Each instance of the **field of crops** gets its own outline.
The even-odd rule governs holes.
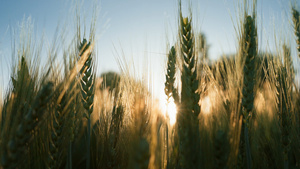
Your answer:
[[[292,60],[290,43],[280,43],[276,54],[258,50],[257,15],[255,4],[248,6],[245,0],[243,10],[240,14],[240,22],[238,33],[238,52],[232,56],[223,57],[212,63],[206,63],[208,47],[205,35],[195,31],[192,14],[183,17],[180,1],[178,7],[178,34],[176,42],[169,47],[167,59],[165,80],[166,110],[162,109],[156,98],[152,94],[143,80],[132,77],[125,70],[121,73],[109,72],[96,76],[95,56],[102,54],[94,52],[95,44],[95,23],[91,23],[89,38],[82,36],[82,26],[78,18],[76,36],[70,46],[64,50],[63,55],[59,61],[55,50],[49,53],[49,60],[46,68],[39,67],[38,63],[29,59],[29,55],[36,54],[32,47],[24,45],[19,49],[18,58],[14,64],[8,88],[4,93],[4,99],[0,101],[0,169],[117,169],[269,169],[293,169],[300,168],[300,92],[299,83],[295,77],[297,73],[293,63],[299,63],[300,55],[300,6],[292,5],[290,9],[294,40],[297,44],[297,60]]]

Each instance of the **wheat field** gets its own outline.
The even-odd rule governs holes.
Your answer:
[[[250,5],[244,1],[238,28],[238,49],[236,54],[222,57],[211,63],[205,61],[209,59],[207,42],[205,34],[196,32],[192,13],[186,17],[182,11],[181,0],[178,5],[178,28],[176,38],[176,43],[169,45],[166,58],[164,92],[166,96],[166,110],[162,109],[159,102],[149,90],[144,80],[133,77],[126,70],[126,66],[123,67],[121,73],[109,72],[97,75],[96,57],[102,52],[95,52],[96,41],[95,34],[95,18],[91,21],[89,38],[82,34],[83,27],[78,17],[77,21],[76,34],[71,44],[65,49],[60,61],[55,50],[49,52],[49,60],[45,68],[40,67],[37,62],[30,59],[30,55],[38,54],[38,49],[28,45],[22,45],[12,69],[7,90],[2,92],[4,97],[0,99],[0,169],[139,169],[288,169],[300,169],[300,88],[296,76],[297,72],[293,63],[299,63],[300,55],[300,6],[292,5],[290,10],[294,40],[297,45],[297,58],[292,60],[290,43],[279,43],[277,53],[271,53],[259,48],[256,0]]]

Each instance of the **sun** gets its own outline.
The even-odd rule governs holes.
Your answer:
[[[171,126],[175,124],[176,122],[177,110],[176,105],[173,98],[171,97],[168,102],[166,98],[166,96],[161,103],[163,109],[162,109],[165,116],[169,121]]]
[[[201,112],[206,115],[210,113],[211,111],[211,100],[209,96],[205,96],[202,100],[201,98]]]
[[[166,108],[167,114],[169,118],[171,126],[172,125],[174,125],[176,121],[177,111],[176,105],[173,98],[171,96],[171,100],[170,98],[169,103],[167,103]]]

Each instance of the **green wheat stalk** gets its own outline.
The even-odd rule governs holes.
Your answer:
[[[175,104],[178,105],[179,101],[178,91],[177,90],[174,85],[175,80],[176,68],[176,51],[174,46],[172,46],[170,50],[168,55],[167,68],[166,78],[165,87],[165,93],[167,97],[167,103],[169,104],[171,97],[173,97]],[[169,165],[170,160],[169,157],[169,140],[168,136],[169,136],[168,124],[166,122],[166,143],[167,161],[167,168]]]
[[[111,83],[112,83],[109,90],[113,90],[111,91],[115,92],[114,97],[112,115],[112,117],[109,130],[109,138],[110,158],[109,164],[111,168],[114,168],[118,166],[117,157],[118,156],[117,151],[117,145],[119,141],[120,137],[120,132],[123,125],[124,112],[124,108],[120,100],[121,96],[119,85],[120,81],[120,77],[116,75],[113,75],[113,79],[111,79]]]
[[[186,112],[191,113],[192,113],[195,118],[197,118],[200,112],[200,108],[199,104],[200,96],[197,90],[198,89],[198,85],[199,83],[197,77],[197,61],[196,57],[194,53],[194,37],[193,37],[191,21],[187,18],[183,18],[181,13],[180,15],[180,19],[181,29],[180,33],[181,37],[180,42],[182,58],[183,58],[183,67],[181,79],[182,83],[181,101],[182,107],[180,107],[186,111]]]
[[[199,65],[199,72],[203,72],[205,60],[206,62],[208,58],[208,46],[206,37],[204,33],[200,33],[198,37],[198,43],[197,48],[198,46],[198,52],[200,56],[201,63]]]
[[[199,83],[197,77],[197,60],[194,51],[194,38],[193,34],[192,29],[191,19],[183,18],[181,10],[180,6],[180,46],[183,63],[182,64],[182,69],[181,80],[182,84],[181,97],[181,101],[179,111],[177,118],[178,122],[179,142],[180,142],[179,149],[179,162],[182,168],[199,168],[199,152],[200,144],[199,125],[198,116],[200,113],[200,107],[199,105],[200,95],[197,90]]]
[[[90,150],[91,130],[91,114],[93,111],[94,90],[94,79],[95,81],[93,70],[93,63],[92,56],[91,52],[88,51],[89,52],[88,57],[84,64],[84,65],[80,71],[81,75],[82,75],[81,82],[81,86],[82,100],[83,106],[86,111],[86,116],[88,120],[87,129],[87,154],[86,169],[90,169]],[[90,43],[87,43],[86,39],[83,39],[82,43],[80,45],[79,49],[80,53],[79,56],[83,56],[81,55],[86,52],[86,50],[90,50]]]
[[[292,12],[293,20],[292,18],[294,25],[294,30],[296,38],[296,40],[298,47],[297,45],[298,55],[300,59],[300,14],[298,10],[294,7],[292,7]]]
[[[292,112],[291,105],[291,101],[290,103],[291,97],[289,90],[290,92],[290,87],[286,79],[288,77],[286,68],[284,66],[283,68],[278,70],[277,73],[277,81],[276,85],[277,91],[277,101],[278,109],[279,123],[281,131],[281,141],[283,149],[284,165],[284,169],[288,169],[288,155],[290,147],[291,139],[290,133],[291,127],[291,110]]]
[[[2,164],[5,169],[9,169],[18,167],[24,158],[24,153],[26,153],[26,148],[32,140],[34,136],[31,132],[41,123],[42,119],[46,112],[45,111],[52,96],[53,88],[53,83],[49,82],[47,84],[43,85],[41,89],[38,93],[34,100],[33,104],[30,106],[25,104],[23,110],[25,114],[26,111],[25,117],[17,127],[15,132],[13,136],[9,141],[7,145],[7,149],[4,153],[2,159]]]
[[[65,125],[65,121],[64,114],[69,114],[69,102],[72,101],[72,97],[71,99],[66,93],[58,104],[55,99],[54,104],[55,102],[52,115],[52,125],[50,126],[51,132],[51,134],[49,142],[49,155],[48,168],[50,169],[54,169],[58,167],[60,163],[59,163],[62,150],[62,146],[65,136],[64,138],[62,137],[63,129]],[[59,95],[60,90],[58,90],[54,92],[56,92],[56,96],[54,98],[56,99]],[[59,89],[59,88],[60,87],[56,88]]]
[[[291,55],[291,51],[290,47],[288,47],[285,43],[282,48],[283,48],[283,52],[284,66],[286,69],[289,81],[289,83],[291,86],[294,81],[295,75],[295,70],[293,64],[292,56]]]
[[[241,50],[241,58],[244,62],[243,73],[242,102],[241,109],[242,107],[241,113],[242,111],[243,120],[240,141],[240,157],[242,162],[240,164],[246,165],[248,169],[252,168],[252,162],[250,149],[249,136],[249,129],[250,119],[252,112],[254,104],[254,98],[255,90],[254,92],[255,78],[255,59],[257,55],[257,31],[255,23],[255,15],[252,17],[249,15],[245,17],[244,24],[244,29],[242,33]]]
[[[167,96],[167,101],[169,101],[172,96],[175,102],[175,103],[179,103],[179,99],[178,92],[174,85],[175,80],[176,68],[176,51],[174,46],[172,46],[170,50],[168,55],[167,70],[165,86],[165,93]]]

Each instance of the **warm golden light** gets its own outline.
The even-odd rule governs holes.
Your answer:
[[[172,97],[169,102],[166,107],[167,115],[169,118],[171,126],[172,125],[174,125],[176,121],[177,110],[176,105],[174,102],[174,100]]]
[[[169,120],[170,124],[170,125],[174,125],[176,122],[177,110],[176,105],[173,98],[171,97],[168,102],[165,96],[164,99],[161,100],[162,111],[164,112],[165,117]]]
[[[201,112],[204,114],[209,114],[211,111],[212,103],[211,105],[211,100],[209,96],[205,96],[202,100],[201,98]]]

